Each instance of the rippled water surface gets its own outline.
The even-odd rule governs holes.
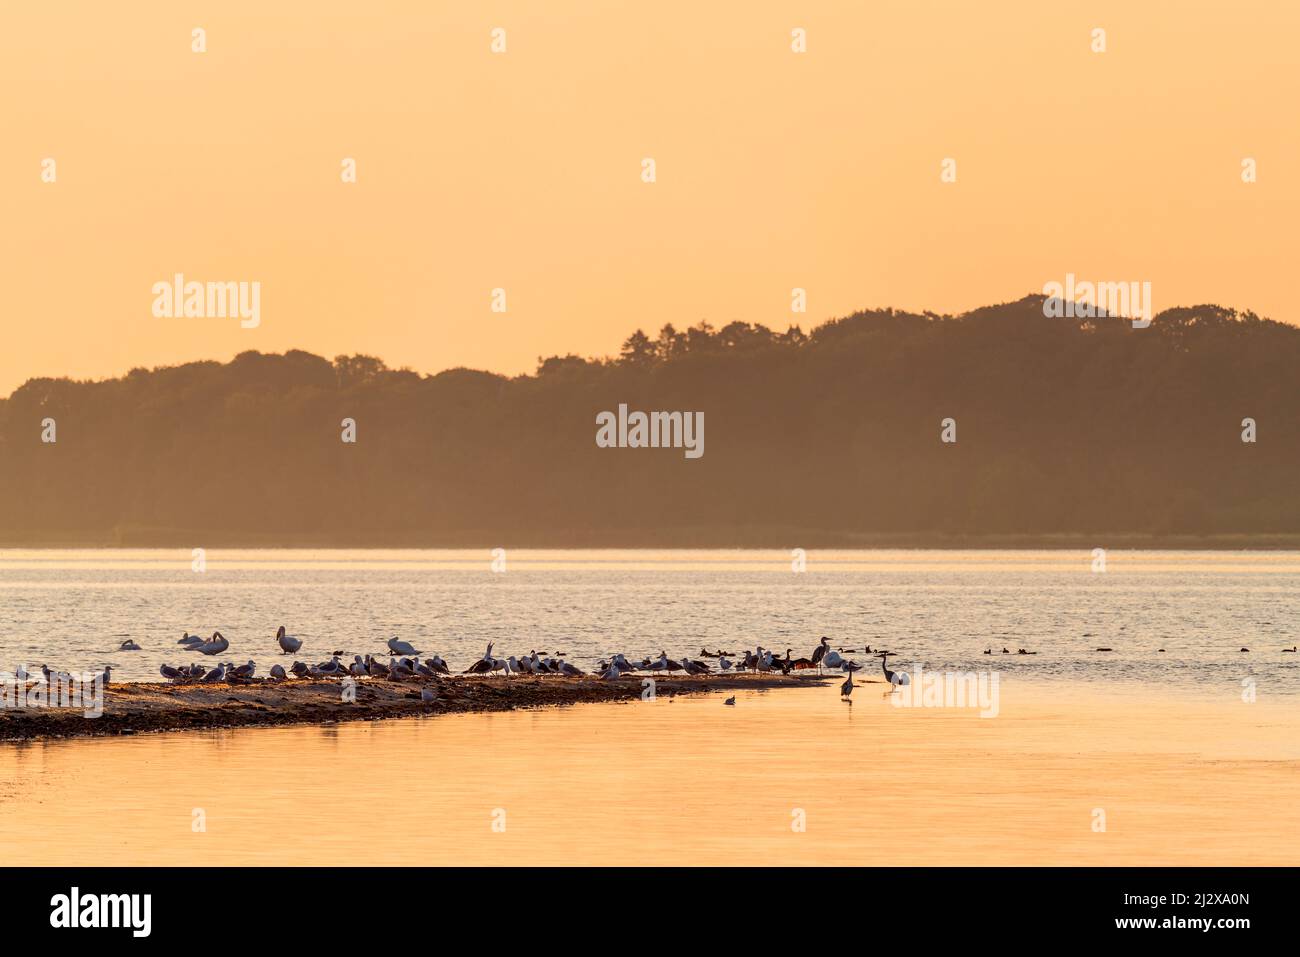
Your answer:
[[[789,551],[506,551],[504,572],[493,572],[488,551],[208,551],[205,572],[194,572],[191,552],[179,550],[0,551],[0,670],[43,663],[72,671],[113,666],[116,679],[158,679],[158,665],[188,660],[175,645],[184,630],[205,634],[219,629],[232,643],[227,659],[258,661],[262,673],[279,654],[272,636],[279,623],[306,640],[301,658],[317,663],[334,651],[387,653],[382,641],[395,634],[462,667],[480,656],[487,639],[497,641],[496,653],[561,652],[582,668],[614,650],[637,656],[765,646],[806,656],[823,633],[844,648],[889,646],[901,663],[964,669],[989,667],[989,647],[1002,674],[1038,680],[1058,679],[1222,688],[1252,678],[1275,694],[1300,694],[1300,656],[1280,652],[1300,641],[1300,552],[1109,552],[1105,573],[1095,573],[1091,554],[1071,551],[833,551],[808,553],[806,573],[793,574]],[[144,648],[133,654],[114,650],[129,636]]]

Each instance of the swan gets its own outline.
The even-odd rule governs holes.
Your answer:
[[[286,634],[285,626],[281,625],[278,629],[276,637],[283,654],[293,654],[300,650],[302,646],[302,640],[290,635]]]
[[[128,639],[121,644],[118,651],[137,651],[142,650],[140,646],[132,640]]]
[[[401,655],[415,655],[420,654],[409,643],[401,640],[395,636],[387,641],[387,646],[394,654]]]
[[[219,655],[228,650],[230,645],[228,640],[224,638],[219,631],[214,631],[213,636],[211,640],[198,645],[194,649],[203,654],[211,656]]]

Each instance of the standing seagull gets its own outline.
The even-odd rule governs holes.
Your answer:
[[[276,637],[283,654],[292,654],[297,652],[302,646],[302,640],[286,634],[285,626],[281,625],[278,629]]]
[[[222,682],[225,677],[225,664],[219,666],[214,670],[201,679],[202,683],[213,683]]]

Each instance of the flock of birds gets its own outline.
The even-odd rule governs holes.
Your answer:
[[[698,657],[670,658],[662,649],[658,658],[645,657],[634,663],[622,652],[597,662],[595,672],[601,680],[614,680],[631,673],[704,675],[746,672],[788,674],[794,670],[841,671],[847,676],[841,688],[841,697],[848,701],[854,686],[852,676],[864,666],[845,655],[856,653],[856,649],[833,649],[824,636],[809,657],[795,657],[789,647],[783,656],[761,646],[740,653],[702,648]],[[448,662],[438,654],[420,660],[420,652],[407,642],[394,636],[387,643],[390,654],[387,664],[374,655],[354,655],[351,663],[342,661],[343,652],[334,652],[329,660],[313,665],[295,659],[288,668],[276,663],[269,668],[269,678],[276,681],[360,677],[398,681],[452,675]],[[545,651],[501,658],[494,655],[495,642],[489,641],[483,655],[460,673],[471,674],[586,676],[589,672]],[[197,663],[159,666],[160,676],[175,684],[245,683],[257,678],[257,663],[251,659],[241,665],[227,660],[211,668]],[[186,631],[178,642],[180,649],[212,658],[228,651],[231,643],[217,630],[207,639]],[[891,652],[866,645],[863,652],[880,657],[885,680],[893,686],[909,684],[908,674],[889,670],[886,663]],[[282,655],[295,655],[302,649],[303,640],[288,633],[282,624],[274,636]],[[119,651],[140,651],[142,646],[129,639],[121,643]],[[41,667],[47,681],[72,677]],[[101,674],[106,685],[111,678],[111,665]],[[17,676],[24,680],[28,674],[20,667]],[[429,701],[433,694],[426,688],[422,693]],[[734,695],[723,703],[735,705]]]
[[[823,636],[809,657],[794,658],[789,647],[783,656],[761,646],[740,653],[702,648],[697,658],[671,659],[662,649],[658,658],[645,657],[633,663],[622,652],[597,662],[595,672],[601,680],[614,680],[631,673],[704,675],[746,672],[788,674],[797,670],[816,669],[819,675],[829,670],[847,674],[840,690],[842,699],[851,704],[854,674],[864,666],[846,655],[857,653],[857,649],[831,648],[828,638]],[[354,655],[351,663],[342,662],[343,651],[334,652],[329,660],[313,665],[294,660],[289,669],[277,663],[268,670],[270,680],[364,677],[396,681],[452,675],[448,662],[438,654],[421,660],[420,653],[408,642],[394,636],[386,642],[390,654],[387,664],[374,655]],[[545,651],[501,658],[494,655],[495,642],[488,641],[484,654],[460,673],[471,674],[584,676],[589,673],[564,660],[564,653],[554,656]],[[172,666],[162,663],[158,672],[171,683],[241,683],[253,680],[258,672],[255,660],[239,665],[227,660],[212,668],[197,664]],[[207,639],[186,631],[177,644],[184,650],[210,657],[225,654],[231,643],[217,630]],[[872,648],[868,643],[862,652],[880,658],[885,681],[894,689],[911,683],[908,674],[888,669],[888,657],[895,652]],[[288,634],[282,624],[274,637],[283,655],[295,655],[301,650],[304,640]],[[45,682],[72,682],[73,675],[40,666]],[[141,651],[141,646],[129,638],[120,645],[119,651]],[[111,665],[98,675],[106,686],[111,680]],[[31,677],[21,665],[14,674],[22,682]],[[1017,655],[1034,655],[1039,652],[1018,648]],[[1280,649],[1284,653],[1297,653],[1297,646]],[[433,700],[428,688],[421,691],[425,700]],[[1096,652],[1111,652],[1110,647],[1097,647]],[[734,706],[734,695],[723,702]],[[991,645],[982,653],[995,654]],[[1013,654],[1004,646],[1001,654]]]

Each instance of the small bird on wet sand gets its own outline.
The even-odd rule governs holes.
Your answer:
[[[724,700],[724,705],[730,706],[734,706],[736,703],[736,697],[734,695]]]
[[[435,693],[430,688],[426,687],[421,689],[421,698],[424,703],[430,703],[434,701],[436,697]]]
[[[214,670],[206,675],[200,680],[204,683],[215,683],[222,682],[225,677],[225,667],[223,663]]]
[[[279,664],[275,664],[270,669],[270,673],[271,677],[277,680],[287,680],[287,674],[284,668]]]

